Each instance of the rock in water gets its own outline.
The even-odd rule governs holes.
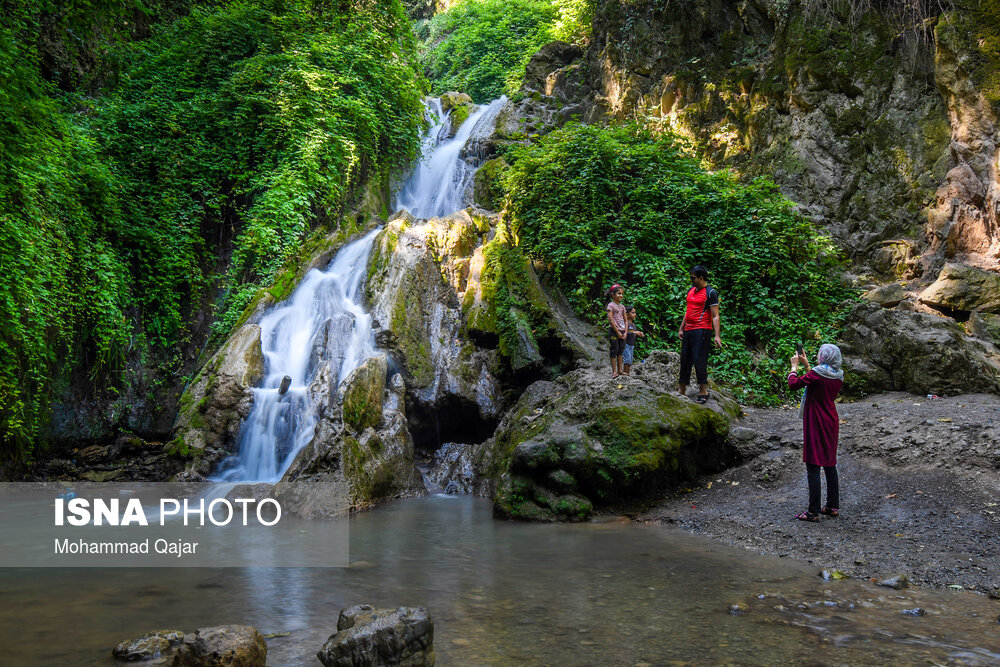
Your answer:
[[[266,667],[267,646],[264,639],[254,627],[245,625],[224,625],[198,629],[191,635],[186,636],[174,658],[173,667]]]
[[[433,623],[429,613],[425,608],[402,607],[395,609],[376,609],[370,605],[357,605],[341,611],[338,621],[337,632],[329,638],[317,655],[325,667],[373,667],[385,665],[396,665],[408,667],[432,667],[435,663],[433,648]]]
[[[169,650],[170,646],[183,640],[185,632],[174,630],[160,630],[147,633],[139,638],[123,641],[113,649],[112,654],[117,660],[128,661],[145,660],[157,657],[164,651]]]
[[[282,379],[279,389],[279,395],[284,395],[287,391],[290,386],[292,379],[291,377],[286,375]]]

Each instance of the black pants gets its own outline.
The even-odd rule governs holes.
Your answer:
[[[707,368],[708,358],[712,335],[712,329],[696,329],[684,332],[682,342],[679,380],[679,384],[686,385],[690,383],[691,368],[693,363],[698,384],[707,385],[708,381]]]
[[[812,514],[818,514],[821,508],[820,504],[821,492],[820,470],[821,466],[813,464],[806,464],[809,493],[809,506],[808,511]],[[837,469],[833,467],[823,467],[827,484],[827,507],[833,509],[840,509],[839,488],[839,479]]]

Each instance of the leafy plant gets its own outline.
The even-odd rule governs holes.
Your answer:
[[[570,124],[544,136],[531,146],[513,148],[506,157],[513,164],[505,177],[507,219],[522,246],[533,257],[545,261],[577,310],[601,321],[604,316],[604,290],[614,282],[624,283],[627,303],[635,304],[641,327],[649,334],[639,349],[677,345],[677,329],[684,311],[691,266],[701,263],[709,267],[711,282],[720,292],[724,348],[715,355],[714,373],[746,400],[769,403],[784,395],[782,367],[798,341],[830,340],[838,326],[839,304],[852,295],[833,274],[842,261],[830,240],[818,232],[767,179],[741,184],[730,172],[707,173],[686,152],[678,137],[633,124],[604,127]]]
[[[484,103],[520,88],[524,78],[525,66],[534,52],[555,38],[554,23],[559,17],[558,9],[551,0],[464,0],[432,18],[425,26],[426,36],[422,49],[421,62],[436,94],[452,90],[466,92],[478,103]]]
[[[96,395],[116,392],[134,379],[125,369],[130,359],[168,374],[179,371],[180,350],[191,340],[193,321],[218,291],[216,336],[224,337],[260,287],[269,285],[313,227],[335,228],[368,187],[381,188],[417,154],[422,116],[415,39],[399,1],[232,0],[195,5],[185,17],[152,25],[158,7],[171,19],[185,11],[181,0],[131,0],[125,4],[91,0],[67,11],[57,3],[16,2],[0,26],[0,266],[8,278],[0,284],[0,452],[25,461],[44,426],[55,387],[86,374]],[[65,76],[43,65],[38,36],[51,23],[86,34],[73,48],[53,48],[63,54],[59,67],[89,63],[89,77]],[[113,82],[94,98],[95,82]],[[145,24],[141,31],[128,27],[136,16]]]

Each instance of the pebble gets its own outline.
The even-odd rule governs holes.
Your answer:
[[[746,614],[749,610],[747,606],[743,603],[733,603],[728,608],[728,612],[733,615],[742,615]]]
[[[923,608],[917,608],[909,609],[905,609],[900,612],[904,615],[915,616],[925,616],[926,612]]]

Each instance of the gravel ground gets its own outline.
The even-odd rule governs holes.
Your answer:
[[[841,488],[841,516],[812,523],[793,519],[807,504],[805,469],[801,459],[802,435],[797,408],[749,409],[732,431],[734,441],[748,461],[742,466],[696,480],[690,487],[637,515],[638,521],[673,523],[695,532],[761,553],[796,558],[858,578],[881,579],[904,572],[914,584],[942,587],[954,585],[1000,596],[1000,398],[988,394],[929,399],[899,392],[840,403],[841,431],[838,466]]]

